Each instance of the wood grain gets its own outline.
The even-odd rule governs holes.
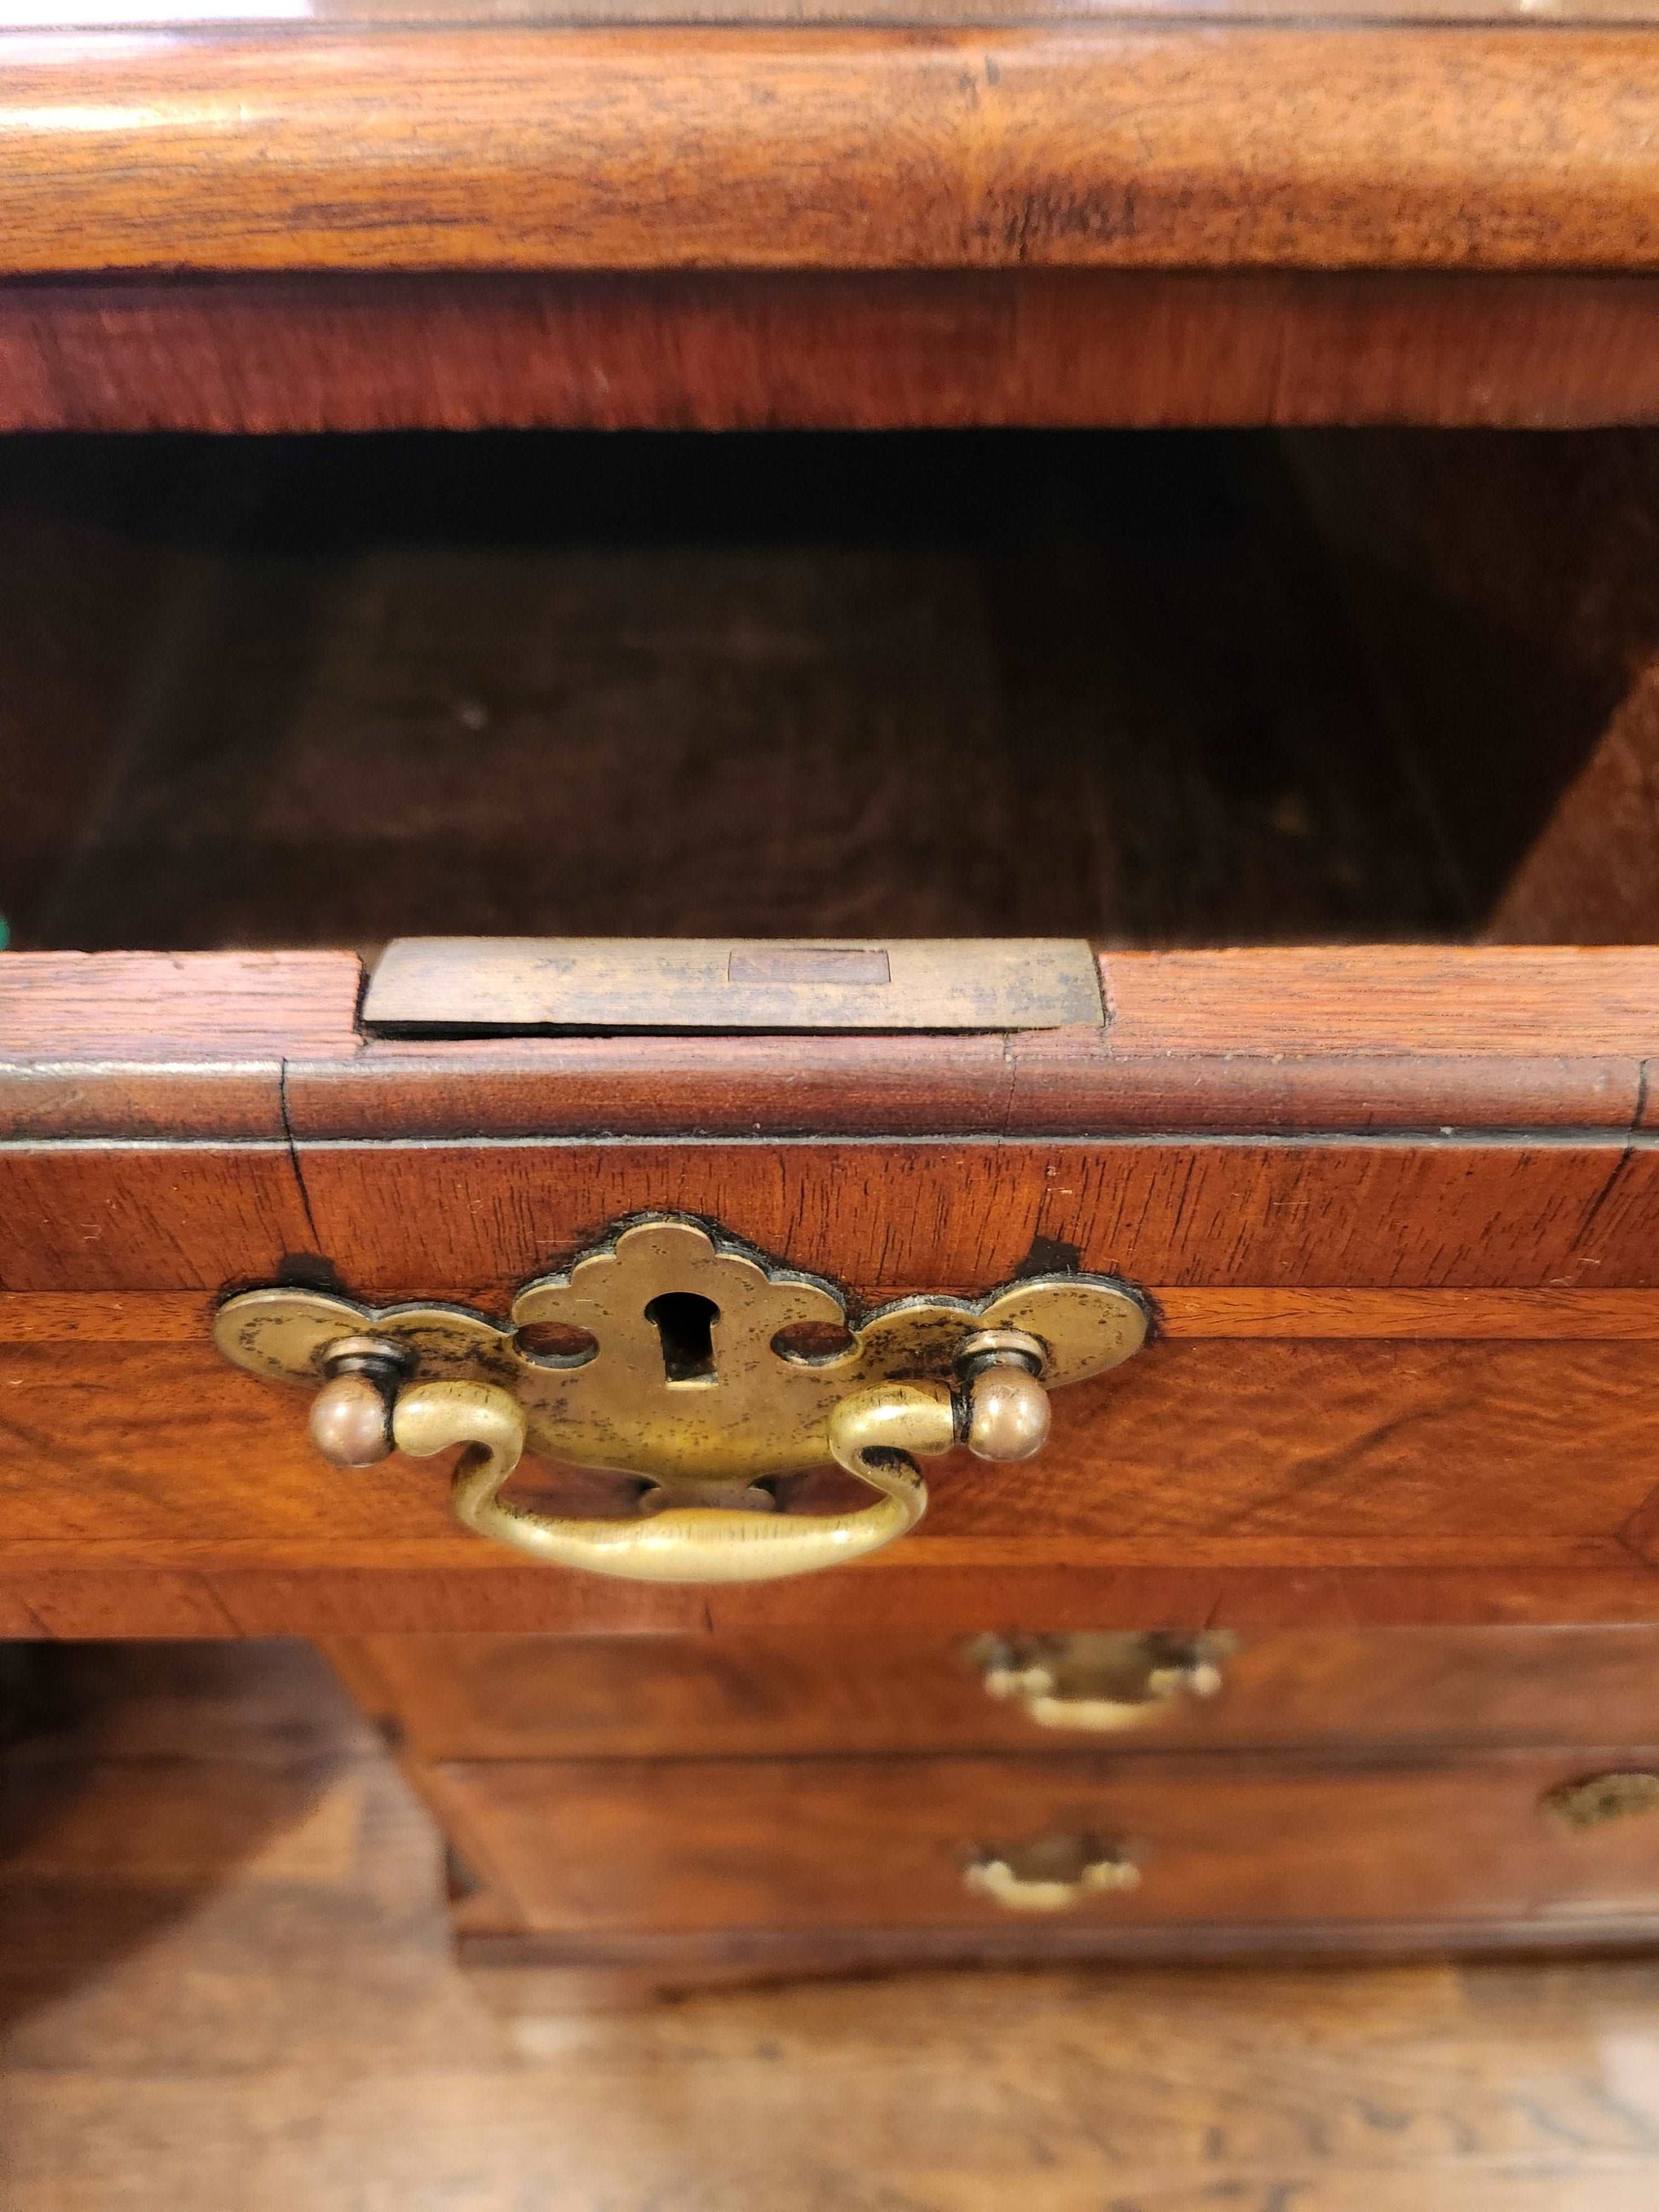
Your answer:
[[[285,1563],[173,1570],[149,1564],[138,1550],[120,1567],[93,1563],[0,1570],[0,1632],[15,1638],[112,1639],[424,1634],[633,1635],[828,1630],[865,1637],[910,1631],[925,1620],[944,1635],[971,1636],[992,1626],[1038,1622],[1053,1630],[1179,1628],[1206,1620],[1257,1634],[1285,1629],[1638,1623],[1659,1620],[1659,1589],[1651,1569],[1613,1545],[1598,1559],[1553,1566],[1429,1555],[1378,1568],[1356,1557],[1341,1565],[1154,1565],[1077,1556],[1067,1564],[1006,1558],[995,1565],[915,1553],[878,1572],[836,1576],[708,1601],[697,1593],[604,1583],[493,1559],[446,1554],[443,1565],[395,1558],[380,1565],[340,1565],[320,1547],[296,1543]]]
[[[372,29],[434,23],[443,27],[569,27],[712,24],[724,27],[869,22],[862,0],[320,0],[303,20],[309,23]],[[1133,23],[1181,22],[1192,13],[1186,0],[906,0],[883,20],[910,28],[1001,27],[1059,20],[1067,25],[1127,18]],[[1525,0],[1322,0],[1313,21],[1334,24],[1352,21],[1393,26],[1451,24],[1527,25],[1533,15]],[[295,21],[282,0],[165,0],[144,15],[133,9],[135,19],[185,34],[234,24],[279,26]],[[1645,27],[1659,21],[1653,0],[1561,0],[1549,21],[1571,25]],[[82,28],[82,17],[98,15],[84,0],[9,0],[7,27],[43,31]],[[1309,20],[1305,0],[1208,0],[1202,20],[1260,23]]]
[[[1161,1336],[1273,1336],[1487,1340],[1496,1338],[1646,1337],[1659,1322],[1659,1300],[1644,1291],[1303,1291],[1236,1289],[1166,1289],[1152,1292]],[[5,1305],[0,1302],[0,1337],[6,1334]]]
[[[1105,1749],[1121,1758],[1163,1749],[1319,1745],[1355,1756],[1366,1748],[1659,1740],[1659,1629],[1288,1631],[1248,1641],[1225,1662],[1218,1695],[1175,1701],[1140,1729],[1110,1739],[1037,1726],[1018,1705],[986,1695],[968,1649],[917,1631],[854,1644],[832,1632],[669,1638],[395,1637],[331,1642],[328,1655],[371,1711],[389,1721],[412,1758],[422,1760],[720,1758],[1002,1750],[1029,1753]]]
[[[0,285],[0,427],[7,429],[294,431],[558,426],[602,429],[1381,423],[1567,428],[1659,421],[1659,289],[1643,276],[1018,270],[1007,270],[517,275],[234,276],[221,279],[87,279]]]
[[[926,1287],[965,1292],[1010,1279],[1032,1257],[1174,1287],[1647,1288],[1657,1279],[1648,1154],[1613,1141],[1101,1139],[1066,1145],[908,1143],[332,1146],[301,1142],[295,1150],[319,1249],[357,1294],[379,1299],[487,1287],[492,1298],[582,1248],[613,1220],[633,1211],[690,1210],[799,1267],[839,1278],[866,1298]],[[152,1263],[136,1248],[103,1278],[123,1287],[148,1287]],[[28,1287],[65,1288],[44,1255]]]
[[[546,1038],[420,1046],[373,1041],[342,1057],[294,1059],[284,1072],[289,1127],[301,1139],[523,1139],[563,1136],[779,1136],[993,1134],[1006,1136],[1187,1129],[1223,1133],[1630,1128],[1637,1114],[1643,1062],[1628,1054],[1577,1052],[1569,1033],[1560,1052],[1320,1051],[1310,1030],[1299,1050],[1261,1044],[1248,1000],[1241,997],[1229,1048],[1183,1046],[1177,1037],[1069,1030],[984,1037]],[[160,1083],[146,1087],[145,1103],[159,1127],[165,1110]],[[43,1102],[36,1130],[56,1132]],[[1539,1010],[1534,1043],[1554,1008]],[[1226,970],[1208,979],[1225,996]]]
[[[1201,1129],[1218,1134],[1352,1131],[1440,1133],[1483,1130],[1578,1130],[1632,1127],[1642,1093],[1644,1061],[1611,1055],[1465,1054],[1439,1050],[1321,1053],[1310,1038],[1297,1050],[1263,1050],[1246,1028],[1242,1008],[1231,1049],[1159,1048],[1157,1042],[1126,1030],[1120,1038],[1064,1037],[1059,1031],[1010,1041],[1012,1080],[1003,1132],[1010,1136]]]
[[[922,1935],[657,1939],[655,1981],[808,1974],[816,1979],[608,2016],[593,2004],[649,1995],[654,1974],[458,1966],[447,1940],[436,1838],[391,1761],[299,1646],[54,1653],[53,1704],[73,1715],[21,1748],[56,1778],[54,1830],[8,1841],[39,1870],[0,1867],[7,2185],[15,2212],[61,2212],[68,2195],[113,2212],[220,2212],[240,2199],[348,2212],[368,2173],[398,2203],[458,2195],[478,2212],[680,2199],[845,2212],[850,2173],[944,2212],[999,2212],[1012,2199],[1052,2212],[1115,2201],[1173,2206],[1219,2201],[1254,2212],[1299,2197],[1325,2212],[1629,2212],[1655,2189],[1654,1965],[1647,1957],[1158,1966],[1133,1958],[1171,1944],[1171,1931],[1000,1928]],[[1018,1959],[1042,1944],[1049,1969],[844,1976],[922,1955]],[[1393,1951],[1527,1933],[1391,1923],[1382,1938]],[[1285,1930],[1282,1943],[1362,1945],[1352,1926]],[[1172,1933],[1190,1960],[1206,1939],[1191,1926]],[[1591,1930],[1533,1930],[1539,1947]],[[1626,1945],[1652,1934],[1626,1919]]]
[[[0,1218],[6,1226],[0,1254],[0,1288],[84,1290],[137,1278],[136,1287],[218,1291],[232,1281],[270,1280],[289,1256],[313,1252],[314,1232],[287,1143],[250,1142],[104,1146],[100,1142],[0,1146]],[[213,1110],[211,1083],[190,1095],[195,1113]]]
[[[1574,1835],[1540,1810],[1539,1799],[1596,1755],[1559,1751],[1467,1755],[1458,1762],[1333,1771],[1244,1754],[939,1759],[447,1763],[423,1773],[423,1788],[465,1855],[536,1930],[592,1937],[692,1929],[1000,1925],[1002,1911],[963,1887],[963,1869],[979,1851],[1049,1833],[1091,1833],[1127,1848],[1142,1865],[1139,1887],[1091,1899],[1074,1916],[1079,1924],[1464,1919],[1569,1921],[1616,1909],[1649,1917],[1659,1911],[1650,1835],[1638,1819]],[[1608,1762],[1643,1766],[1654,1756],[1637,1750]]]
[[[227,1058],[276,1058],[338,1044],[350,1034],[362,970],[351,954],[324,951],[160,953],[39,951],[12,957],[0,972],[0,1051],[5,1064],[116,1060],[189,1065]]]
[[[1109,1020],[1103,1041],[1054,1034],[1014,1039],[1010,1129],[1208,1126],[1216,1129],[1601,1126],[1634,1115],[1653,1035],[1653,975],[1645,949],[1567,946],[1464,949],[1405,945],[1241,947],[1196,951],[1106,953],[1102,964]]]
[[[204,1136],[222,1140],[286,1137],[281,1090],[283,1056],[308,1050],[342,1050],[350,1037],[362,971],[351,955],[316,952],[161,954],[38,952],[9,956],[0,972],[0,1132],[6,1139]]]
[[[1497,941],[1644,942],[1656,933],[1644,852],[1651,840],[1651,805],[1644,781],[1658,636],[1650,588],[1654,460],[1642,437],[1615,434],[1571,441],[1463,437],[1425,441],[1386,434],[1365,440],[1291,439],[1284,449],[1368,650],[1379,696],[1462,883],[1470,923]]]
[[[281,1106],[296,1138],[327,1140],[530,1139],[579,1137],[1072,1136],[1152,1131],[1237,1133],[1627,1130],[1636,1120],[1643,1063],[1609,1054],[1460,1055],[1405,1051],[1347,1055],[1255,1050],[1241,1023],[1234,1051],[1139,1050],[1079,1031],[1018,1038],[524,1038],[511,1042],[396,1047],[384,1041],[287,1060],[280,1070]],[[274,1062],[69,1057],[0,1066],[0,1104],[12,1139],[228,1138],[281,1133]]]
[[[433,923],[465,933],[787,935],[1053,933],[1206,942],[1440,932],[1456,921],[1369,690],[1264,447],[1245,441],[1150,448],[1032,435],[981,441],[970,471],[948,441],[804,441],[742,440],[492,439],[429,443],[108,441],[75,453],[142,537],[193,474],[221,513],[183,520],[210,543],[190,646],[165,672],[114,811],[53,899],[54,940],[82,947],[362,946]],[[24,445],[42,501],[64,498],[57,446]],[[1182,611],[1196,592],[1214,620],[1197,654]],[[1236,473],[1266,465],[1267,485],[1241,500]],[[1084,502],[1083,550],[1057,520]],[[224,471],[249,504],[231,527]]]
[[[1644,1432],[1658,1356],[1650,1342],[1419,1343],[1194,1340],[1158,1346],[1117,1375],[1058,1398],[1055,1436],[1040,1466],[1011,1469],[950,1460],[929,1473],[933,1506],[921,1531],[861,1569],[752,1590],[651,1589],[526,1568],[454,1525],[441,1469],[402,1460],[344,1479],[315,1457],[304,1433],[304,1394],[264,1386],[225,1367],[207,1346],[70,1340],[9,1346],[0,1359],[0,1613],[9,1633],[368,1633],[499,1630],[595,1633],[854,1626],[955,1633],[999,1626],[1300,1626],[1659,1619]]]
[[[277,1136],[317,1139],[668,1134],[1065,1133],[1137,1129],[1628,1128],[1635,1119],[1659,992],[1659,957],[1648,948],[1382,946],[1103,955],[1109,1026],[990,1037],[541,1038],[418,1045],[362,1039],[354,1022],[362,971],[349,953],[14,955],[0,972],[0,1112],[8,1137]]]
[[[456,1911],[456,1951],[464,1967],[501,1975],[504,2010],[534,2002],[537,1984],[554,1981],[568,2009],[636,2013],[668,1996],[823,1978],[884,1977],[896,1972],[970,1967],[983,1972],[1031,1961],[1030,1929],[1011,1923],[979,1927],[712,1932],[613,1937],[574,1948],[568,1935],[532,1934],[489,1919],[492,1900],[483,1893],[482,1925],[471,1926],[468,1905]],[[1591,1911],[1580,1917],[1510,1922],[1448,1919],[1255,1923],[1243,1927],[1193,1923],[1060,1924],[1043,1935],[1042,1963],[1051,1967],[1139,1964],[1164,1977],[1170,1965],[1243,1960],[1270,1972],[1291,1961],[1339,1964],[1351,1970],[1373,1960],[1448,1961],[1462,1954],[1492,1961],[1517,1954],[1566,1954],[1577,1963],[1648,1949],[1659,1934],[1659,1923],[1644,1916]],[[1518,2190],[1509,2174],[1486,2202],[1498,2212],[1523,2205],[1559,2212],[1553,2175],[1541,2191],[1529,2172]],[[1350,2199],[1355,2212],[1367,2212],[1387,2199],[1370,2185]],[[1463,2185],[1457,2211],[1480,2200]],[[1419,2199],[1398,2198],[1404,2210]]]
[[[1559,935],[1566,927],[1609,942],[1659,934],[1659,904],[1653,890],[1659,858],[1659,665],[1650,663],[1640,672],[1613,712],[1589,760],[1580,768],[1509,882],[1491,918],[1490,933],[1498,939],[1531,941]]]
[[[1176,952],[1112,951],[1102,958],[1115,1048],[1120,1051],[1382,1056],[1399,1054],[1500,1058],[1537,1056],[1545,1035],[1552,1055],[1646,1055],[1655,1043],[1659,958],[1650,946],[1571,945],[1465,947],[1405,945],[1231,948]]]
[[[130,268],[657,268],[974,266],[1649,268],[1659,250],[1659,185],[1647,34],[1614,30],[1065,27],[1019,31],[432,28],[183,40],[167,33],[31,38],[4,53],[0,123],[9,151],[0,185],[0,266],[12,272]]]
[[[167,1145],[38,1144],[0,1146],[0,1194],[9,1226],[0,1285],[14,1291],[211,1289],[274,1279],[285,1259],[332,1270],[354,1297],[478,1298],[498,1311],[525,1278],[558,1265],[635,1211],[690,1211],[807,1270],[839,1279],[867,1303],[922,1289],[971,1294],[1036,1266],[1072,1265],[1172,1288],[1647,1289],[1659,1281],[1652,1224],[1659,1188],[1646,1139],[1518,1139],[1097,1138],[1066,1144],[887,1141],[605,1142]]]

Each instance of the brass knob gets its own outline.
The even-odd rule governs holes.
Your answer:
[[[399,1347],[383,1340],[363,1336],[343,1339],[327,1347],[323,1364],[329,1378],[313,1401],[307,1425],[313,1443],[329,1463],[343,1469],[365,1468],[386,1458],[393,1449],[393,1412],[398,1388],[408,1364]]]
[[[966,1387],[967,1413],[963,1440],[975,1456],[989,1462],[1016,1462],[1032,1457],[1047,1441],[1051,1420],[1050,1401],[1041,1378],[1045,1354],[1040,1340],[1018,1330],[987,1330],[969,1336],[957,1355],[957,1370]]]

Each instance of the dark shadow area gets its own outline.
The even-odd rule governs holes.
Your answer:
[[[1132,944],[1441,937],[1467,933],[1540,809],[1474,807],[1471,831],[1420,756],[1443,754],[1445,717],[1504,723],[1547,701],[1538,790],[1592,742],[1611,681],[1558,684],[1499,644],[1471,651],[1472,610],[1425,569],[1378,581],[1343,546],[1381,495],[1324,466],[1340,442],[1249,433],[991,433],[872,435],[525,434],[243,439],[46,437],[9,441],[0,461],[0,705],[24,768],[0,851],[15,942],[94,949],[378,943],[410,932],[770,934],[1060,933]],[[1419,434],[1417,500],[1432,503],[1440,441]]]
[[[240,1644],[0,1645],[0,2030],[88,1984],[191,1912],[277,1838],[300,1825],[352,1759],[372,1747],[373,1737],[317,1654],[297,1642]]]

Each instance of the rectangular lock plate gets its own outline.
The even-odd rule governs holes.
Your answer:
[[[672,1032],[997,1031],[1104,1023],[1098,966],[1086,940],[1053,939],[835,940],[411,938],[392,941],[374,969],[362,1012],[364,1029],[382,1036],[463,1037],[550,1033]]]

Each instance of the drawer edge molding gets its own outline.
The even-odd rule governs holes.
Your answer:
[[[302,40],[243,25],[234,37],[128,29],[30,35],[0,57],[0,271],[15,276],[126,270],[665,270],[982,268],[1640,270],[1659,265],[1659,106],[1645,26],[1191,23],[962,27],[662,26],[308,27]]]
[[[1659,948],[1356,946],[1099,955],[1109,1024],[957,1036],[803,1035],[540,1036],[465,1042],[366,1040],[356,1024],[362,967],[352,953],[9,955],[0,963],[0,1129],[7,1141],[288,1137],[297,1142],[612,1139],[1024,1138],[1181,1134],[1630,1134],[1639,1126],[1659,994]]]

